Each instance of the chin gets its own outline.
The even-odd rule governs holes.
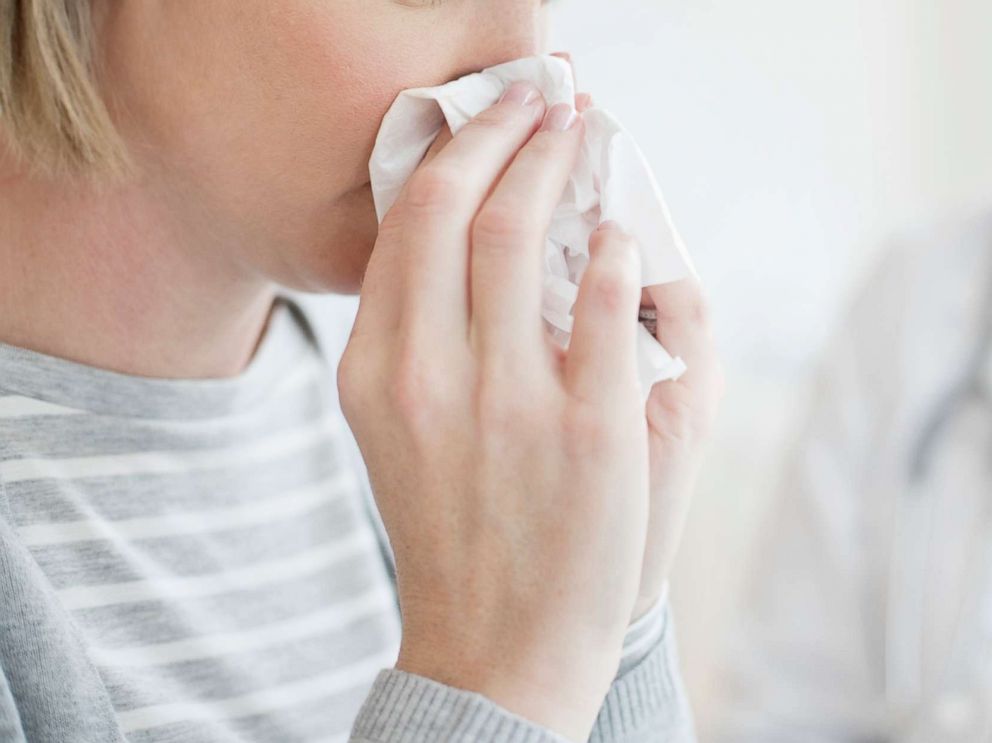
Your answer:
[[[327,220],[318,227],[319,236],[312,238],[311,247],[301,255],[297,254],[292,261],[293,265],[286,266],[274,280],[294,290],[312,293],[358,294],[378,235],[378,223],[375,215],[370,186],[366,183],[352,192],[329,211]]]

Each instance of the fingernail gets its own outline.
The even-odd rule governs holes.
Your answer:
[[[541,127],[541,131],[565,131],[571,128],[574,124],[578,116],[573,106],[565,101],[554,105],[548,112]]]
[[[606,220],[598,225],[596,229],[597,231],[614,230],[620,229],[619,223],[614,220]]]
[[[508,102],[517,103],[521,105],[526,105],[537,99],[539,92],[534,84],[527,81],[516,81],[504,92],[500,99],[499,103]]]
[[[579,93],[576,97],[576,110],[583,112],[594,105],[592,97],[589,93]]]

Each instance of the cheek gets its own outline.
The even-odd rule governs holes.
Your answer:
[[[234,179],[245,183],[252,176],[286,187],[293,183],[319,188],[324,197],[358,188],[367,180],[367,161],[380,120],[400,88],[414,83],[409,72],[419,70],[393,41],[396,32],[350,7],[350,0],[333,3],[295,2],[244,2],[239,13],[228,0],[212,0],[208,3],[177,2],[140,8],[160,8],[155,14],[124,9],[113,18],[117,27],[107,47],[108,86],[119,105],[122,128],[150,163],[164,163],[173,172],[189,171],[224,192]]]
[[[396,14],[379,18],[376,11],[358,12],[347,10],[348,2],[317,7],[311,4],[309,12],[279,18],[286,43],[276,47],[256,76],[266,78],[273,93],[268,100],[271,105],[265,116],[274,142],[280,142],[306,172],[309,163],[334,172],[341,186],[351,189],[368,182],[367,167],[381,120],[401,89],[444,81],[453,69],[455,55],[442,28],[418,30],[407,25],[397,28]],[[423,39],[431,39],[425,49]]]
[[[386,61],[368,59],[368,49],[347,38],[344,44],[326,42],[321,38],[293,49],[294,58],[286,61],[287,78],[279,96],[272,96],[273,109],[264,117],[270,126],[273,141],[286,148],[284,154],[307,170],[307,162],[318,168],[334,173],[341,187],[348,189],[359,186],[368,180],[367,165],[381,120],[404,83]],[[353,50],[348,48],[353,44],[359,47]]]
[[[467,23],[430,26],[428,14],[418,16],[419,28],[407,13],[397,25],[395,12],[388,18],[376,17],[376,11],[335,13],[324,7],[309,13],[272,17],[270,29],[278,26],[281,44],[268,46],[264,56],[255,57],[251,77],[266,91],[256,125],[268,144],[251,169],[270,174],[261,181],[281,183],[277,193],[256,194],[248,201],[265,198],[270,208],[292,217],[281,222],[300,231],[296,239],[279,241],[296,247],[292,256],[284,256],[300,270],[292,283],[305,288],[355,292],[378,233],[368,181],[368,163],[381,120],[401,89],[439,84],[490,65],[535,52],[532,27],[523,22],[507,23],[505,17],[488,24],[494,32],[473,40],[464,33]]]
[[[509,17],[505,6],[490,3],[459,6],[472,15],[439,23],[434,13],[398,13],[392,4],[358,0],[295,0],[275,3],[264,0],[174,0],[170,3],[122,5],[120,33],[115,34],[118,78],[115,83],[132,118],[133,141],[143,144],[146,162],[180,204],[186,204],[196,219],[250,255],[244,256],[271,276],[294,285],[352,286],[363,270],[377,233],[366,169],[381,119],[401,89],[436,84],[535,50],[530,16]],[[155,18],[128,16],[150,8],[157,9]]]

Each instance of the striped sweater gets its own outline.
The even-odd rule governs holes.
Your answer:
[[[559,738],[476,695],[393,669],[401,633],[390,554],[353,439],[336,404],[332,351],[298,301],[279,299],[258,350],[245,372],[224,380],[160,380],[123,375],[0,344],[0,741],[273,742],[555,741]],[[623,662],[592,737],[604,741],[687,740],[693,733],[677,673],[665,604],[629,631]]]

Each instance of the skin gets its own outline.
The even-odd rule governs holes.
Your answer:
[[[544,103],[539,95],[528,105],[501,101],[471,122],[453,139],[442,133],[386,218],[366,273],[358,316],[339,368],[338,383],[344,413],[360,445],[395,553],[404,631],[397,667],[487,695],[503,706],[577,741],[586,740],[615,673],[627,624],[657,600],[678,541],[704,438],[722,387],[698,283],[693,279],[641,291],[637,244],[615,224],[602,225],[590,240],[590,263],[580,285],[571,344],[566,353],[548,338],[540,321],[541,253],[549,220],[575,162],[584,127],[581,115],[567,132],[549,125],[561,103],[542,120]],[[695,369],[676,383],[656,385],[644,410],[637,381],[634,314],[646,296],[658,308],[660,336]],[[428,518],[411,519],[411,502]]]
[[[451,0],[433,9],[383,0],[95,0],[100,84],[136,164],[135,176],[114,184],[86,176],[51,178],[33,172],[0,151],[0,341],[127,374],[169,378],[227,377],[244,370],[262,334],[279,284],[309,291],[361,292],[360,321],[346,355],[360,378],[388,378],[398,357],[417,368],[425,347],[417,344],[436,317],[473,322],[470,304],[435,307],[431,316],[410,312],[410,303],[440,298],[412,279],[446,276],[453,286],[471,284],[469,230],[484,205],[484,196],[448,205],[413,229],[378,229],[366,169],[381,118],[401,89],[440,84],[470,72],[542,50],[546,20],[537,0]],[[595,378],[617,394],[613,404],[597,403],[595,417],[566,414],[578,388],[566,386],[566,361],[549,343],[535,344],[537,283],[525,255],[491,265],[475,296],[491,295],[505,310],[476,325],[506,348],[525,340],[536,377],[528,382],[533,401],[572,436],[545,457],[495,465],[499,441],[543,441],[549,431],[477,414],[478,377],[449,392],[464,405],[444,411],[476,433],[492,431],[493,450],[461,450],[466,438],[411,437],[409,462],[376,455],[386,444],[419,429],[384,426],[383,421],[430,420],[437,411],[400,396],[401,414],[352,402],[367,392],[342,378],[342,401],[362,446],[384,515],[417,498],[437,498],[439,487],[412,494],[389,485],[430,471],[479,493],[505,492],[498,475],[518,471],[550,499],[543,511],[512,494],[488,509],[522,545],[515,573],[493,556],[476,589],[493,589],[476,604],[410,568],[431,553],[430,511],[408,508],[404,519],[392,519],[391,538],[422,545],[421,551],[398,550],[402,602],[448,608],[423,613],[404,630],[404,661],[429,676],[487,693],[505,706],[582,741],[611,680],[626,624],[656,602],[670,567],[722,383],[702,297],[695,280],[641,291],[635,282],[622,282],[588,317],[587,369],[570,379]],[[639,301],[659,307],[659,339],[691,369],[679,382],[656,385],[645,411],[632,415],[629,317]],[[491,188],[541,123],[530,124],[489,127],[489,142],[443,131],[422,168],[444,155]],[[498,190],[508,211],[539,233],[577,145],[581,125],[541,152],[535,176]],[[491,622],[483,645],[437,644],[437,627],[453,627],[468,605],[496,605],[505,599],[552,632],[524,639]],[[596,540],[602,560],[589,564],[576,545],[541,555],[549,529],[561,529],[564,497],[580,492],[586,501],[569,528]],[[410,256],[398,234],[419,235],[445,228],[450,239],[417,271],[390,273],[385,255]],[[576,578],[562,603],[525,581],[514,588],[527,565],[553,565]],[[438,568],[452,586],[465,587],[460,566],[488,563],[454,550]],[[596,238],[606,266],[633,251],[620,231]],[[470,511],[449,535],[451,545],[473,545],[482,511]],[[493,369],[494,344],[486,355],[462,354],[465,369]],[[492,658],[510,647],[519,661],[489,675]],[[536,231],[498,249],[533,244],[535,257],[543,241]],[[498,387],[490,411],[517,394]],[[469,469],[451,464],[457,451],[476,459]],[[592,648],[580,667],[574,667],[576,643]],[[360,329],[377,323],[390,332],[363,336]],[[390,224],[401,227],[408,217],[398,208]],[[615,368],[595,368],[595,359],[616,360]],[[596,465],[575,478],[586,455]],[[388,318],[421,318],[401,328]],[[548,460],[561,465],[546,483]],[[611,508],[610,528],[595,531]],[[381,376],[366,370],[387,365]]]
[[[129,373],[173,377],[230,376],[244,367],[261,335],[276,283],[313,291],[357,292],[378,232],[366,169],[381,118],[402,88],[440,84],[477,69],[542,51],[545,15],[537,0],[449,0],[437,7],[386,0],[210,0],[92,0],[99,41],[101,84],[137,166],[138,177],[97,191],[84,180],[32,178],[0,151],[0,185],[7,208],[0,216],[0,338],[52,354]]]

